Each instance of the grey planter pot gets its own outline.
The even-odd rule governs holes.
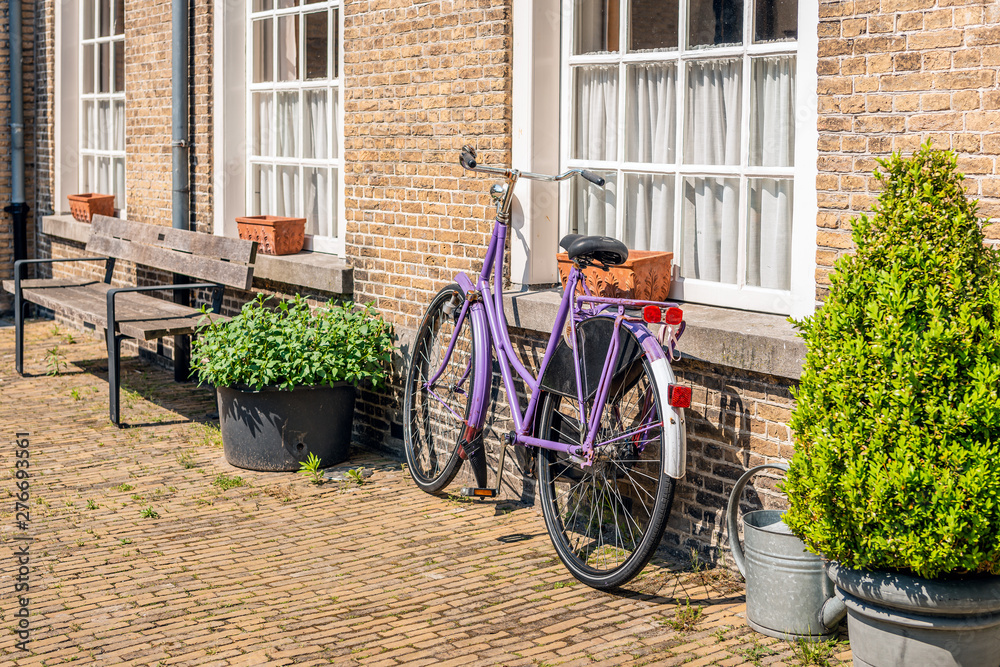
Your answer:
[[[836,595],[847,605],[850,642],[855,666],[868,667],[1000,667],[1000,577],[976,576],[944,580],[930,580],[886,572],[855,570],[829,563],[827,572],[835,584]]]
[[[355,387],[345,382],[331,387],[299,387],[292,390],[265,388],[260,391],[246,391],[229,387],[217,387],[221,431],[226,461],[237,467],[260,471],[296,471],[311,453],[320,458],[322,467],[332,466],[348,458],[354,415]]]

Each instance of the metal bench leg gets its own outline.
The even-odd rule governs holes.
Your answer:
[[[15,292],[14,306],[15,324],[15,367],[18,374],[24,375],[24,365],[23,361],[24,353],[24,333],[23,329],[26,311],[28,304],[23,299],[18,288]]]
[[[120,428],[120,409],[119,405],[120,389],[120,349],[122,336],[116,334],[112,331],[108,331],[107,335],[108,353],[109,410],[111,423]]]
[[[174,337],[174,381],[184,383],[190,381],[190,335],[180,335]]]

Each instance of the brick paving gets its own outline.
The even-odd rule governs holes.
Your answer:
[[[212,391],[173,383],[169,373],[132,357],[125,361],[123,420],[138,426],[118,431],[108,421],[104,344],[86,334],[38,320],[27,327],[26,378],[13,373],[13,327],[0,325],[0,422],[4,427],[3,466],[14,470],[14,432],[30,432],[30,651],[15,649],[14,549],[21,545],[14,515],[15,478],[5,475],[0,530],[6,548],[0,554],[0,665],[104,664],[109,665],[437,665],[689,665],[749,665],[850,664],[850,650],[842,640],[826,659],[806,662],[798,646],[752,633],[745,625],[742,583],[725,569],[694,569],[691,564],[655,560],[626,590],[616,594],[596,592],[574,581],[557,561],[536,509],[510,502],[472,502],[453,495],[431,496],[418,491],[399,462],[359,452],[346,465],[374,470],[362,486],[350,481],[313,485],[299,474],[244,472],[225,463],[215,421]],[[59,365],[59,375],[43,374]]]

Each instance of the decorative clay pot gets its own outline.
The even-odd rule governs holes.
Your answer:
[[[980,575],[936,580],[931,580],[890,572],[855,570],[829,563],[826,570],[835,584],[835,593],[847,606],[848,628],[854,665],[861,667],[1000,667],[1000,577]]]
[[[89,223],[94,215],[113,216],[115,195],[93,193],[70,194],[67,197],[72,215],[76,220]]]
[[[236,218],[240,239],[256,241],[259,249],[263,254],[278,255],[295,254],[302,250],[304,243],[305,218],[294,218],[277,216],[263,215]]]
[[[312,452],[319,458],[321,467],[333,466],[347,459],[351,440],[354,413],[355,387],[347,383],[340,383],[334,386],[298,387],[288,391],[270,386],[258,391],[224,387],[217,387],[221,433],[226,461],[237,467],[261,471],[296,471]]]
[[[612,267],[605,271],[595,267],[588,267],[583,271],[587,286],[593,295],[612,298],[657,301],[666,301],[670,287],[673,253],[667,252],[629,250],[628,258],[624,264]],[[561,282],[564,288],[573,264],[566,253],[558,253],[557,258]],[[583,294],[583,285],[578,285],[578,294]]]

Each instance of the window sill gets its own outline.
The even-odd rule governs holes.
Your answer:
[[[687,327],[677,346],[685,357],[738,369],[799,380],[806,351],[804,343],[795,334],[791,324],[782,316],[691,304],[682,304]],[[521,329],[547,334],[551,331],[562,293],[555,289],[542,291],[505,293],[505,311],[510,324]]]
[[[353,294],[353,268],[342,258],[327,254],[305,251],[294,255],[275,256],[258,253],[255,263],[254,277],[257,279],[341,295]],[[49,236],[86,245],[91,233],[91,224],[78,222],[69,213],[41,217],[41,232]]]

